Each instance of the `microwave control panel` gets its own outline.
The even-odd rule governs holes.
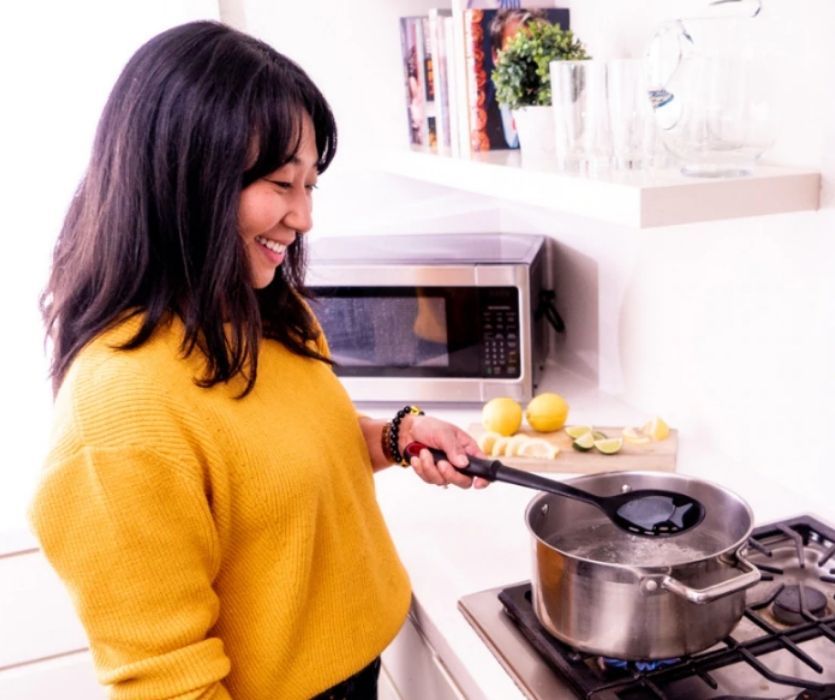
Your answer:
[[[481,303],[482,355],[481,360],[483,377],[491,378],[515,378],[520,376],[520,333],[518,296],[515,288],[494,288],[485,290]]]

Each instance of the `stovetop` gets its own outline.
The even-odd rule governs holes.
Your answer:
[[[761,570],[762,580],[746,592],[745,615],[726,639],[703,652],[661,664],[619,662],[579,652],[556,640],[540,626],[531,606],[529,581],[462,597],[459,607],[524,693],[533,700],[575,697],[602,700],[682,699],[748,700],[768,698],[776,700],[819,700],[835,698],[835,529],[808,515],[755,528],[750,538],[745,556]]]

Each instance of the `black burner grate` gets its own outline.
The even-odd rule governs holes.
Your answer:
[[[835,615],[819,617],[805,606],[802,593],[800,597],[799,623],[788,625],[769,619],[767,611],[788,584],[781,581],[786,567],[766,563],[778,549],[783,550],[788,546],[793,550],[792,569],[819,579],[824,585],[835,584],[835,568],[825,568],[835,566],[835,531],[811,517],[806,516],[754,529],[749,542],[750,559],[760,568],[765,582],[773,582],[767,594],[753,601],[749,597],[744,616],[760,632],[749,639],[737,639],[734,633],[712,648],[659,668],[630,663],[623,669],[607,664],[599,657],[579,652],[555,639],[540,624],[532,608],[530,583],[503,589],[499,597],[506,611],[532,645],[554,669],[569,682],[581,698],[631,700],[679,700],[683,697],[697,697],[696,690],[684,691],[684,684],[700,684],[703,691],[716,690],[720,687],[709,672],[741,663],[746,664],[764,679],[783,685],[790,692],[795,688],[798,700],[828,700],[835,697],[835,684],[819,682],[774,672],[763,657],[774,652],[790,654],[817,673],[835,665]],[[828,639],[833,645],[822,658],[813,658],[799,646],[804,642],[819,638]],[[732,700],[733,696],[716,694],[697,695]],[[829,590],[826,598],[835,598]],[[810,557],[816,561],[809,566]]]

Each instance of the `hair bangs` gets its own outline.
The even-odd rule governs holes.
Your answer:
[[[295,156],[300,145],[302,117],[306,114],[312,120],[318,157],[317,169],[320,174],[325,171],[333,159],[336,148],[336,125],[331,109],[321,93],[295,64],[279,66],[271,65],[261,72],[253,102],[251,117],[254,161],[244,174],[244,186],[284,166]]]

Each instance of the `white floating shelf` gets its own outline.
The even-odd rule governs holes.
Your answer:
[[[587,177],[560,172],[549,164],[523,162],[518,150],[484,152],[461,158],[410,150],[380,152],[373,157],[376,168],[385,172],[479,194],[632,227],[644,228],[818,209],[820,194],[820,172],[759,164],[752,175],[726,178],[697,178],[684,176],[673,170],[615,173],[602,177]]]

